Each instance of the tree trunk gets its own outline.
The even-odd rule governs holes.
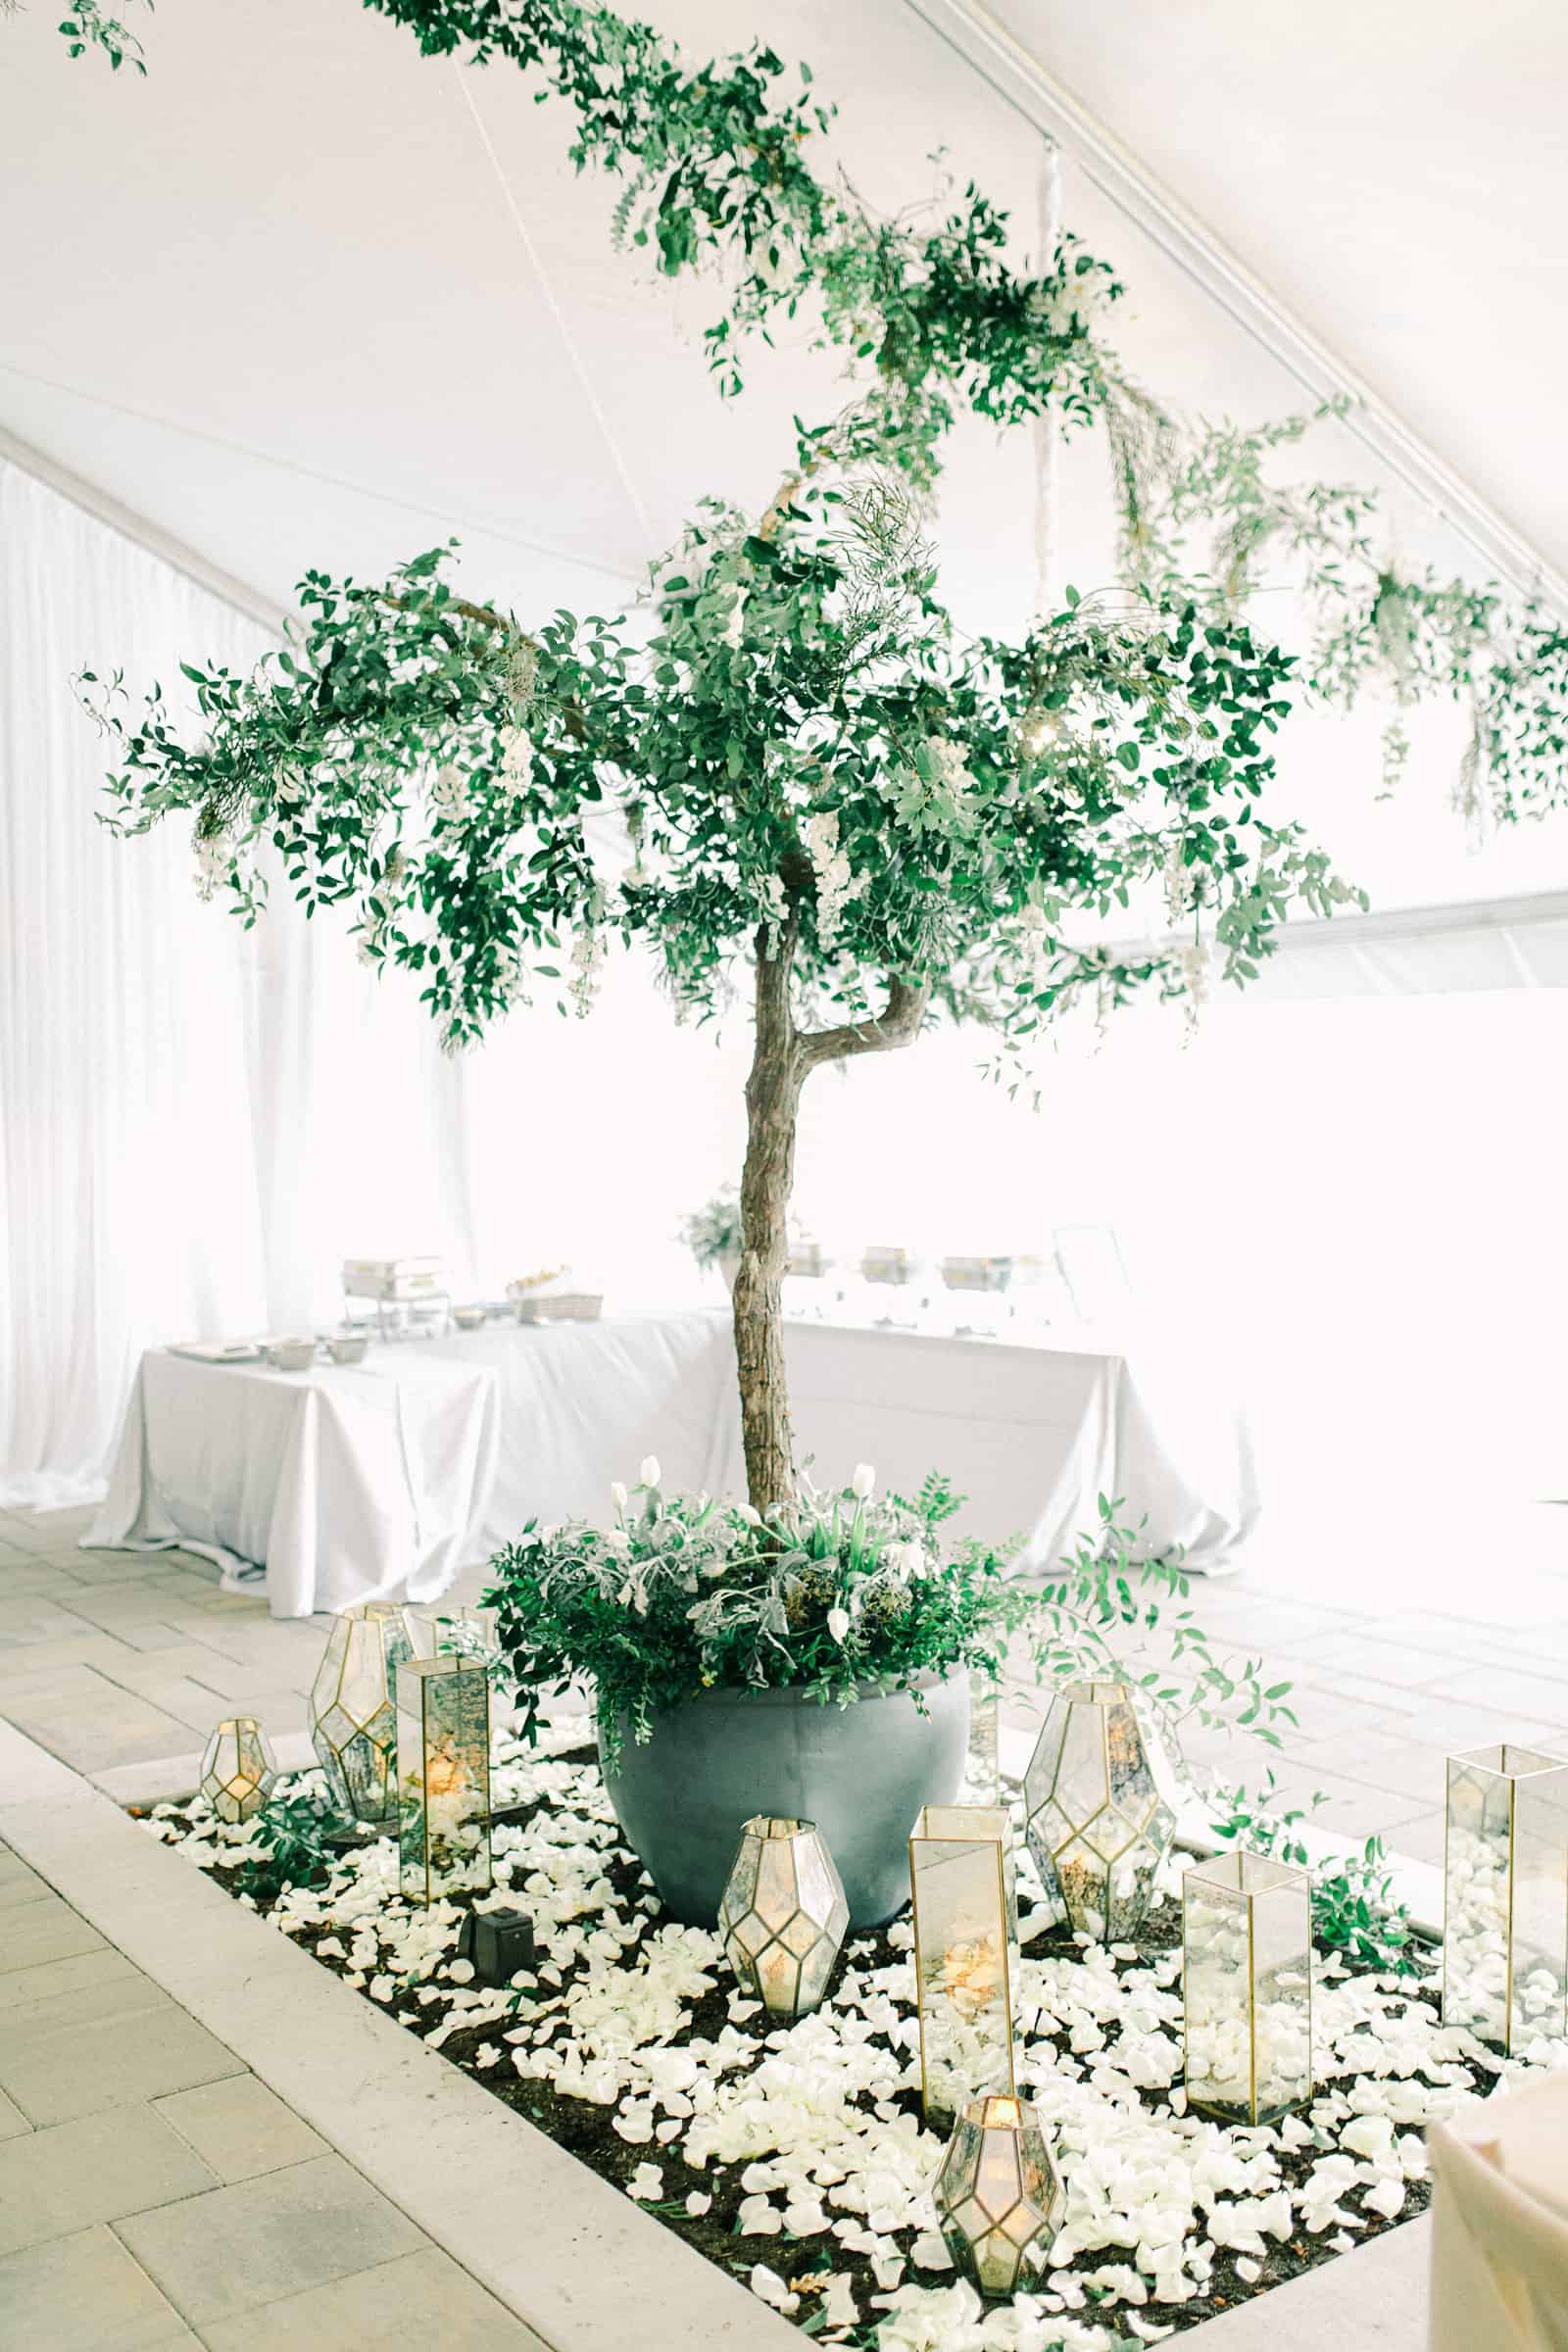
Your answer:
[[[790,1007],[790,982],[798,929],[793,918],[776,937],[760,930],[756,946],[755,1055],[746,1090],[748,1140],[741,1191],[742,1250],[732,1298],[748,1493],[752,1505],[761,1513],[795,1500],[795,1472],[783,1339],[782,1285],[788,1261],[788,1211],[793,1182],[799,1102],[805,1079],[818,1063],[907,1046],[919,1032],[928,1005],[930,986],[891,977],[887,1008],[880,1016],[822,1031],[797,1032]]]
[[[760,935],[757,952],[755,1053],[747,1087],[748,1139],[741,1192],[742,1252],[733,1292],[733,1315],[749,1499],[760,1513],[795,1499],[795,1474],[783,1345],[782,1285],[788,1258],[787,1215],[793,1180],[798,1109],[803,1076],[789,1005],[789,979],[794,944],[793,925],[768,954],[768,935]]]

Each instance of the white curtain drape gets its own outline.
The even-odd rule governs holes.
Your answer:
[[[107,749],[72,692],[75,671],[122,669],[133,699],[155,680],[179,685],[178,659],[202,656],[248,668],[266,647],[260,628],[16,467],[0,463],[0,1498],[55,1505],[94,1493],[137,1358],[147,1344],[198,1334],[279,1328],[330,1311],[338,1261],[350,1251],[416,1247],[442,1250],[467,1276],[473,1260],[462,1145],[464,1070],[443,1057],[414,989],[378,987],[329,922],[305,922],[282,889],[271,913],[247,935],[223,906],[195,897],[188,834],[172,824],[121,843],[97,822]]]
[[[11,466],[0,465],[0,1494],[12,1500],[61,1503],[91,1490],[140,1344],[151,1330],[255,1321],[265,1310],[250,1088],[241,1052],[246,979],[233,935],[194,899],[189,842],[172,831],[118,845],[95,820],[105,752],[72,693],[74,671],[123,667],[131,691],[173,672],[178,650],[204,644],[220,658],[248,664],[262,648],[260,631]]]

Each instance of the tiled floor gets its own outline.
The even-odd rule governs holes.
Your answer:
[[[1500,1738],[1568,1740],[1568,1507],[1536,1504],[1474,1522],[1449,1510],[1324,1511],[1322,1527],[1266,1528],[1235,1577],[1193,1581],[1190,1608],[1223,1649],[1265,1660],[1274,1680],[1291,1680],[1299,1723],[1279,1758],[1195,1729],[1186,1740],[1190,1762],[1254,1783],[1272,1764],[1288,1802],[1325,1795],[1315,1818],[1326,1828],[1362,1836],[1377,1832],[1415,1861],[1440,1862],[1445,1754]],[[183,1553],[86,1552],[76,1548],[91,1512],[0,1513],[0,1712],[66,1761],[122,1794],[124,1777],[154,1760],[189,1757],[220,1713],[254,1712],[276,1737],[301,1734],[325,1621],[273,1621],[261,1594],[224,1594],[211,1564]],[[474,1571],[458,1590],[462,1599],[476,1598],[483,1577]],[[1031,1694],[1019,1691],[1009,1712],[1027,1721]]]
[[[541,2352],[538,2340],[173,1999],[121,1954],[9,1849],[0,1844],[0,2352],[149,2352],[180,2345],[238,2352],[320,2342],[352,2347],[438,2342],[449,2352]]]

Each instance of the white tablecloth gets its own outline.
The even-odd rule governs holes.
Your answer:
[[[1568,2082],[1555,2075],[1517,2086],[1433,2126],[1428,2137],[1434,2188],[1429,2352],[1568,2352]]]
[[[644,1455],[657,1454],[667,1488],[744,1494],[732,1340],[723,1314],[701,1312],[535,1328],[496,1327],[448,1339],[373,1347],[363,1365],[282,1374],[252,1366],[210,1366],[160,1349],[142,1360],[106,1499],[87,1542],[103,1545],[186,1544],[217,1557],[232,1580],[264,1563],[272,1613],[292,1617],[395,1592],[429,1601],[531,1519],[604,1518],[612,1479],[634,1483]],[[934,1467],[969,1497],[957,1527],[994,1541],[1024,1536],[1028,1565],[1052,1564],[1094,1520],[1100,1494],[1122,1499],[1133,1522],[1148,1516],[1145,1549],[1183,1544],[1195,1568],[1212,1570],[1251,1529],[1258,1501],[1245,1421],[1183,1360],[1164,1368],[1153,1354],[804,1324],[791,1324],[786,1340],[800,1461],[825,1486],[843,1485],[858,1460],[874,1463],[882,1486],[910,1494]]]
[[[248,1365],[209,1365],[160,1349],[146,1354],[137,1376],[106,1496],[87,1543],[142,1548],[176,1543],[218,1559],[231,1583],[264,1562],[271,1613],[294,1617],[398,1592],[424,1602],[448,1590],[463,1566],[487,1557],[530,1517],[604,1516],[612,1477],[634,1481],[643,1456],[657,1451],[669,1484],[711,1488],[734,1352],[721,1317],[696,1313],[571,1326],[501,1327],[443,1340],[373,1346],[361,1367],[318,1366],[295,1375]]]
[[[1150,1553],[1181,1544],[1192,1568],[1212,1574],[1250,1535],[1260,1509],[1255,1467],[1245,1414],[1225,1393],[1223,1373],[1199,1368],[1189,1349],[1168,1357],[1153,1340],[1117,1351],[1076,1333],[1072,1342],[1014,1343],[797,1321],[787,1330],[786,1348],[798,1462],[825,1487],[845,1484],[858,1460],[874,1465],[882,1488],[912,1494],[929,1470],[941,1470],[967,1499],[954,1526],[991,1542],[1025,1538],[1024,1566],[1054,1565],[1077,1532],[1094,1529],[1100,1494],[1124,1502],[1127,1522],[1149,1521],[1139,1550]],[[732,1415],[722,1485],[744,1493],[738,1418]]]

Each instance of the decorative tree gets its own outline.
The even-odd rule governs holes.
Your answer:
[[[577,152],[626,180],[619,223],[676,270],[716,249],[739,286],[709,343],[733,389],[738,333],[815,293],[825,338],[873,363],[869,383],[832,424],[801,427],[789,477],[760,513],[707,504],[653,577],[650,628],[559,612],[539,629],[452,592],[435,550],[374,586],[309,573],[299,588],[304,624],[249,677],[187,665],[207,733],[182,742],[157,694],[133,722],[117,679],[87,681],[119,747],[111,822],[136,832],[175,809],[193,810],[201,886],[226,885],[248,923],[266,897],[260,860],[277,861],[305,906],[347,906],[368,959],[409,967],[454,1047],[543,988],[587,1010],[608,936],[648,943],[679,1006],[718,1012],[748,965],[755,1030],[734,1315],[749,1497],[764,1513],[795,1494],[780,1309],[798,1113],[805,1082],[821,1063],[906,1047],[940,1013],[988,1024],[1011,1050],[1086,995],[1102,1017],[1141,988],[1200,1001],[1212,940],[1224,977],[1247,982],[1293,903],[1323,915],[1353,895],[1300,831],[1258,816],[1293,663],[1236,619],[1172,595],[1065,602],[1012,642],[963,639],[939,600],[917,512],[959,400],[1000,420],[1093,414],[1105,380],[1088,321],[1114,289],[1103,268],[1068,244],[1036,278],[1014,274],[1001,257],[1005,223],[973,189],[935,230],[882,222],[806,171],[800,147],[826,119],[811,102],[772,103],[779,63],[763,52],[687,76],[647,29],[554,0],[370,0],[441,51],[468,42],[544,70],[578,109]],[[1152,884],[1189,936],[1129,953],[1093,935]]]

